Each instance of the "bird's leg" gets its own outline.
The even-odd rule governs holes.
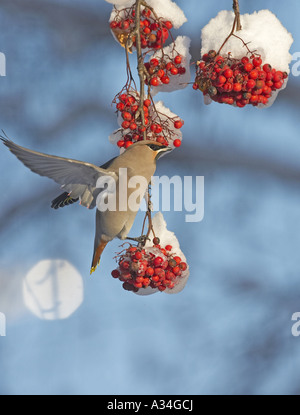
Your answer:
[[[125,239],[130,240],[137,242],[142,245],[145,245],[146,241],[149,240],[150,240],[146,235],[142,235],[138,237],[128,237]]]

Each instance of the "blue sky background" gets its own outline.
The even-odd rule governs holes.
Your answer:
[[[119,249],[120,241],[113,241],[104,251],[101,266],[93,276],[89,276],[94,234],[94,214],[77,205],[57,211],[50,209],[50,202],[60,191],[55,184],[30,172],[2,146],[0,150],[1,181],[0,242],[0,309],[7,317],[7,337],[0,337],[0,394],[300,394],[300,339],[291,336],[292,314],[300,311],[300,280],[299,247],[300,200],[299,77],[291,76],[287,88],[272,107],[266,110],[251,108],[238,109],[223,105],[204,106],[201,95],[190,88],[171,94],[159,94],[159,98],[185,120],[183,146],[160,161],[156,174],[205,176],[205,219],[199,224],[184,223],[184,213],[172,212],[164,214],[169,229],[175,232],[190,265],[191,275],[185,290],[176,296],[158,294],[148,297],[139,297],[124,291],[119,282],[112,279],[109,274],[115,267],[114,255]],[[117,149],[108,142],[108,135],[118,127],[111,101],[125,83],[125,64],[123,51],[112,38],[107,24],[112,6],[101,0],[62,0],[58,1],[4,0],[0,7],[0,51],[6,54],[8,76],[0,78],[0,127],[19,144],[40,151],[100,164],[116,154]],[[66,320],[45,321],[34,316],[25,307],[22,294],[22,283],[29,270],[42,259],[58,259],[68,260],[81,273],[84,290],[83,304]],[[231,0],[213,1],[177,1],[189,20],[177,33],[191,36],[193,60],[199,59],[201,28],[222,9],[230,9]],[[300,29],[298,20],[300,5],[297,0],[286,2],[240,0],[241,13],[269,7],[295,37],[291,53],[299,52]],[[144,215],[139,215],[131,235],[139,232]]]

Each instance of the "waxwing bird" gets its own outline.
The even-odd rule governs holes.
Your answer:
[[[145,140],[137,142],[128,147],[126,151],[99,167],[92,164],[71,159],[49,155],[24,148],[16,144],[6,137],[0,136],[0,138],[13,154],[27,167],[37,174],[51,178],[65,190],[62,194],[52,201],[52,207],[56,209],[74,203],[79,200],[82,205],[91,209],[95,207],[99,196],[103,191],[106,198],[108,194],[98,184],[98,180],[108,178],[114,181],[115,185],[116,200],[115,209],[108,209],[104,211],[97,209],[96,214],[96,226],[91,273],[95,270],[100,261],[101,254],[108,242],[115,238],[126,239],[135,219],[138,210],[131,210],[127,201],[136,189],[132,188],[125,188],[131,178],[140,177],[144,178],[145,187],[140,191],[143,196],[155,172],[157,159],[171,148],[157,142]],[[119,206],[119,199],[125,194],[127,199],[125,208]],[[118,173],[122,171],[126,171],[126,183]],[[137,203],[141,203],[143,197],[140,197]]]

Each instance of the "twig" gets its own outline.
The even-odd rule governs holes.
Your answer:
[[[233,0],[233,8],[236,18],[236,30],[238,31],[242,30],[242,27],[240,17],[240,13],[239,0]]]
[[[240,19],[240,14],[239,1],[237,0],[233,0],[233,8],[235,15],[235,16],[231,32],[230,33],[225,40],[219,50],[217,54],[218,55],[219,55],[221,51],[230,38],[232,36],[234,36],[240,38],[234,34],[235,31],[239,31],[242,30],[242,27]]]
[[[237,17],[235,17],[232,29],[230,33],[225,40],[220,48],[217,53],[217,57],[218,56],[225,45],[228,41],[229,39],[234,33],[236,27],[237,21]]]

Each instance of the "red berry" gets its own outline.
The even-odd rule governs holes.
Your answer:
[[[281,71],[277,71],[273,77],[273,79],[275,83],[278,82],[282,81],[283,77],[283,73]]]
[[[278,89],[282,89],[281,88],[283,85],[283,81],[277,81],[279,82],[274,82],[274,88]]]
[[[151,105],[151,100],[150,99],[146,99],[145,101],[144,99],[144,104],[147,108],[148,107]]]
[[[128,112],[126,112],[126,111],[122,113],[122,116],[124,120],[129,121],[132,119],[132,115]]]
[[[130,125],[130,122],[128,121],[123,121],[121,125],[123,127],[121,128],[128,129]]]
[[[173,269],[173,273],[176,275],[178,275],[181,271],[180,267],[179,266],[175,266]]]
[[[160,265],[163,261],[164,260],[160,257],[156,257],[153,262],[153,263],[155,267],[159,267]]]
[[[173,259],[175,260],[178,265],[181,261],[181,258],[179,256],[175,256]]]
[[[120,272],[117,270],[113,270],[111,273],[112,277],[115,278],[119,278],[120,276]]]
[[[158,86],[160,83],[158,78],[157,77],[153,77],[150,82],[151,85],[154,86]]]
[[[134,143],[131,141],[126,141],[125,146],[124,145],[125,149],[126,149]]]
[[[230,69],[226,69],[228,70],[225,70],[223,74],[226,78],[229,78],[233,77],[233,71]]]
[[[164,24],[165,25],[167,29],[171,30],[173,27],[173,23],[172,25],[171,21],[165,21]]]
[[[137,251],[134,256],[134,258],[138,260],[142,259],[142,253],[139,251]]]
[[[267,75],[265,71],[259,71],[258,74],[258,79],[262,80],[266,80]]]
[[[154,274],[154,269],[150,267],[146,269],[146,275],[151,276],[155,275]]]
[[[160,136],[157,136],[156,141],[164,145],[168,145],[168,143],[162,135],[158,135]]]
[[[122,102],[119,102],[116,106],[117,110],[122,111],[124,110],[125,106],[126,105]]]
[[[240,92],[242,89],[242,85],[239,83],[235,83],[233,86],[233,90],[236,92]]]
[[[243,57],[241,60],[241,61],[244,65],[248,63],[249,62],[249,58],[247,57]]]
[[[150,64],[155,67],[159,65],[159,60],[155,58],[154,58],[150,60]]]
[[[137,124],[135,122],[131,122],[129,128],[133,131],[137,129]]]
[[[131,107],[131,111],[134,113],[138,110],[139,106],[137,105],[132,105]]]
[[[173,75],[177,75],[179,71],[178,72],[178,68],[174,67],[172,67],[170,71],[171,74]]]
[[[253,68],[253,64],[249,62],[244,65],[244,70],[247,72],[251,72]]]
[[[182,128],[183,124],[184,123],[180,120],[178,120],[174,122],[174,126],[177,130],[178,129]]]
[[[120,100],[121,101],[126,102],[127,98],[127,94],[121,94],[119,98]]]
[[[124,140],[120,140],[117,142],[117,146],[121,148],[122,147],[124,147],[125,143],[125,141]]]
[[[172,246],[170,245],[166,245],[165,248],[167,251],[171,251],[172,250]]]
[[[252,70],[249,75],[250,78],[255,80],[256,79],[258,78],[258,71],[256,70]]]
[[[150,280],[149,278],[143,278],[143,286],[148,287],[149,286],[151,281]]]
[[[258,95],[252,95],[250,99],[251,104],[252,103],[254,103],[258,102]]]
[[[225,83],[226,81],[226,80],[225,76],[221,75],[218,77],[218,84],[221,85]]]
[[[170,80],[170,78],[166,75],[162,77],[161,80],[163,84],[169,84]]]
[[[138,288],[142,288],[142,283],[140,282],[135,282],[133,283],[134,287]]]
[[[181,146],[181,140],[179,139],[175,139],[173,142],[174,147],[178,147],[177,148]]]
[[[269,64],[265,64],[263,67],[263,70],[267,73],[271,72],[272,68],[273,67]]]
[[[261,66],[262,62],[262,59],[259,57],[255,57],[252,61],[254,66],[257,67]]]
[[[163,69],[159,69],[156,74],[159,78],[161,78],[165,75],[165,71]]]
[[[177,55],[174,59],[174,63],[179,65],[179,63],[180,65],[182,61],[182,57],[179,55]]]
[[[254,79],[250,79],[247,83],[246,86],[248,90],[249,90],[253,89],[256,85],[256,83]]]

